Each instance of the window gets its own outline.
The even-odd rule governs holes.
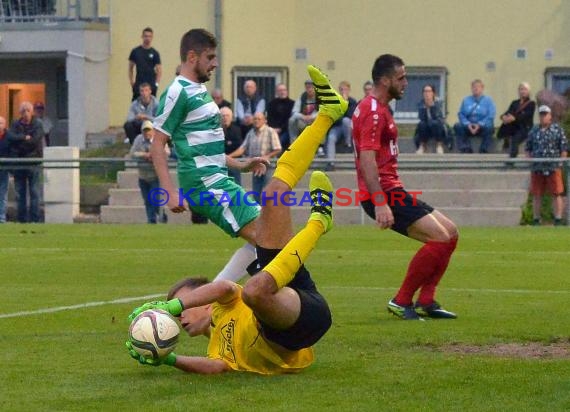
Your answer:
[[[232,80],[233,102],[237,101],[237,97],[243,93],[243,86],[246,81],[251,79],[255,81],[257,85],[257,93],[264,98],[267,103],[275,97],[275,88],[278,83],[285,83],[287,86],[288,80],[288,68],[284,67],[234,67],[232,71]]]
[[[559,94],[564,95],[566,91],[570,89],[570,67],[560,67],[558,68],[547,68],[545,72],[545,78],[546,88],[555,92]]]
[[[406,66],[408,85],[403,98],[397,101],[396,100],[394,116],[395,120],[401,123],[415,123],[418,121],[417,104],[422,98],[422,93],[424,85],[431,84],[435,87],[438,97],[442,102],[442,107],[444,115],[446,114],[447,88],[447,77],[448,73],[445,67],[410,67]]]

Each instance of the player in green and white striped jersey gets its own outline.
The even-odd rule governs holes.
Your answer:
[[[205,216],[231,236],[244,238],[249,244],[239,249],[216,278],[236,281],[246,273],[246,269],[255,259],[255,221],[259,215],[259,205],[244,201],[246,192],[227,175],[227,168],[232,167],[242,171],[265,172],[267,161],[261,158],[253,158],[241,161],[227,157],[224,153],[224,137],[219,110],[204,85],[210,78],[212,72],[217,66],[216,48],[218,43],[212,34],[202,29],[193,29],[183,35],[180,46],[181,64],[180,73],[160,98],[158,113],[154,120],[155,134],[151,150],[154,165],[162,187],[167,192],[169,209],[177,214],[185,210],[184,197],[192,210]],[[171,139],[178,157],[178,174],[179,188],[175,188],[169,173],[164,147]],[[185,195],[180,197],[179,189]]]

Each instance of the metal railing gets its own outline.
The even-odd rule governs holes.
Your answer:
[[[71,21],[104,21],[108,19],[108,13],[105,12],[108,8],[110,0],[0,0],[0,23],[21,23]]]
[[[535,159],[529,158],[483,157],[475,155],[446,155],[444,156],[400,156],[398,163],[401,170],[483,170],[530,171],[532,163],[557,163],[562,165],[567,184],[570,185],[570,158],[549,158]],[[18,158],[0,158],[0,170],[7,170],[11,171],[32,166],[37,166],[46,169],[80,169],[81,173],[86,172],[87,174],[116,172],[122,170],[131,170],[137,167],[137,160],[126,158],[90,158],[68,159]],[[354,160],[349,157],[334,159],[338,170],[354,171]],[[314,159],[311,169],[323,169],[329,161],[325,159]],[[570,201],[566,201],[566,211],[567,223],[570,227]],[[169,168],[174,169],[177,164],[175,160],[169,160]]]

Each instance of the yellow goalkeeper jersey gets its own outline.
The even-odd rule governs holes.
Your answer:
[[[207,351],[208,358],[215,359],[220,359],[226,362],[231,369],[238,371],[246,371],[264,374],[296,373],[307,367],[313,362],[314,356],[312,348],[305,348],[298,351],[288,351],[282,354],[277,353],[264,338],[259,329],[257,320],[252,311],[241,299],[241,287],[237,298],[226,304],[214,303],[212,309],[212,328]]]

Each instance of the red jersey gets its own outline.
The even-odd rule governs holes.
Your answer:
[[[367,96],[358,105],[352,118],[353,124],[353,136],[355,152],[355,159],[359,191],[363,193],[369,193],[360,169],[360,152],[364,150],[372,150],[376,152],[376,159],[380,184],[383,191],[390,190],[403,187],[397,171],[397,157],[399,152],[397,142],[398,132],[388,105],[381,104],[372,96]]]

